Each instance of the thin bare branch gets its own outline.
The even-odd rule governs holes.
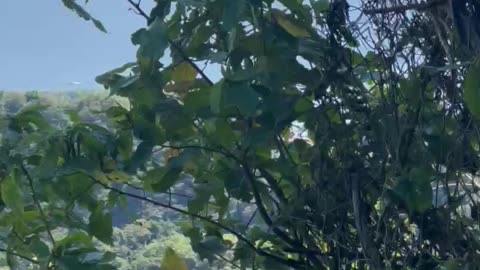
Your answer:
[[[239,240],[243,242],[259,255],[263,256],[268,257],[279,262],[293,267],[298,267],[295,269],[304,269],[304,265],[300,262],[292,259],[288,259],[284,258],[278,256],[267,252],[261,249],[257,248],[255,244],[251,242],[244,236],[240,233],[218,222],[203,216],[193,213],[191,213],[186,210],[170,205],[156,201],[146,197],[134,194],[127,192],[121,190],[102,183],[98,181],[92,177],[88,177],[93,181],[107,189],[115,192],[119,194],[153,204],[154,205],[169,209],[182,214],[188,216],[204,221],[222,229],[236,236]]]
[[[0,252],[4,252],[4,253],[12,255],[23,259],[35,264],[39,264],[40,263],[36,260],[32,258],[27,257],[27,256],[17,253],[8,250],[3,248],[0,248]]]
[[[213,82],[204,72],[185,52],[179,44],[170,39],[168,39],[169,44],[182,56],[183,60],[192,66],[196,71],[209,85],[213,85],[214,83]],[[137,12],[138,14],[146,19],[148,24],[151,20],[151,19],[147,13],[142,9],[140,5],[140,1],[136,2],[132,0],[127,0],[133,7]]]
[[[405,12],[411,10],[421,11],[424,10],[429,9],[435,6],[446,2],[446,0],[430,0],[430,1],[419,3],[415,3],[403,5],[388,7],[383,8],[367,9],[363,10],[363,13],[369,15],[381,14],[392,13],[400,13]]]

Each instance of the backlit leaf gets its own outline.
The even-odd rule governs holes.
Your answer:
[[[190,64],[186,62],[182,62],[182,63],[174,67],[172,74],[172,80],[179,83],[186,82],[190,82],[194,80],[197,74],[197,71]]]
[[[173,249],[169,247],[169,248],[166,249],[162,263],[161,268],[163,270],[188,270],[188,268],[184,261],[179,257]]]
[[[15,212],[15,213],[20,214],[23,212],[24,208],[23,196],[22,192],[17,183],[17,179],[13,173],[1,181],[1,193],[3,202]]]
[[[295,22],[285,14],[282,12],[278,10],[272,10],[272,15],[276,22],[287,32],[293,36],[297,38],[307,38],[311,36],[311,34],[304,28],[297,23]]]
[[[469,68],[465,78],[464,85],[464,99],[466,104],[468,108],[472,114],[476,119],[480,119],[480,79],[479,81],[480,75],[480,60],[478,60]]]

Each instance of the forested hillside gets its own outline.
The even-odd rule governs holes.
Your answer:
[[[101,250],[117,254],[113,264],[120,270],[150,270],[159,269],[166,249],[171,248],[188,261],[187,265],[192,269],[231,269],[224,261],[211,264],[203,260],[192,250],[190,240],[182,231],[182,223],[184,219],[175,212],[162,208],[157,208],[149,204],[130,198],[125,198],[125,203],[119,205],[112,209],[112,218],[114,247],[97,242]],[[112,128],[105,114],[110,108],[117,105],[128,106],[128,101],[117,96],[109,97],[105,91],[90,91],[58,92],[52,93],[46,92],[31,91],[27,92],[0,92],[0,114],[8,117],[37,106],[43,106],[42,114],[49,123],[56,128],[67,129],[76,121],[94,124],[108,128]],[[186,178],[170,190],[176,196],[170,200],[172,205],[180,207],[186,207],[193,197],[193,187],[191,179]],[[252,211],[242,207],[242,209],[232,208],[238,218],[248,218]],[[134,187],[128,185],[125,190],[134,194],[145,194]],[[157,194],[152,197],[159,200],[168,200],[169,194]],[[66,234],[65,230],[57,230],[58,238]],[[26,269],[34,269],[29,263],[20,265]],[[5,256],[3,258],[3,267],[8,269]],[[162,153],[158,153],[157,158],[162,160]]]

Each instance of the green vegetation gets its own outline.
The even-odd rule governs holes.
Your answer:
[[[75,105],[66,97],[51,98],[33,93],[3,95],[0,158],[0,238],[7,265],[13,269],[160,269],[165,270],[184,269],[477,269],[480,264],[479,212],[480,112],[479,75],[480,5],[473,0],[452,1],[453,8],[438,1],[389,7],[390,1],[358,1],[358,9],[341,0],[233,0],[157,0],[152,11],[143,10],[140,1],[127,0],[134,11],[145,19],[146,26],[132,34],[131,42],[138,48],[135,61],[98,76],[96,80],[108,90],[103,96],[87,96]],[[62,0],[65,6],[103,31],[109,31],[74,0]],[[220,80],[211,80],[202,67],[220,68]],[[120,212],[138,222],[116,227]]]

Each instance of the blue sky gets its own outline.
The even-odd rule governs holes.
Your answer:
[[[130,42],[130,35],[139,28],[145,26],[142,18],[130,11],[127,1],[117,0],[91,0],[86,8],[94,16],[102,21],[109,32],[106,34],[99,31],[90,23],[83,20],[65,8],[60,0],[3,0],[0,12],[0,90],[46,90],[53,91],[75,89],[94,89],[99,88],[94,81],[95,76],[130,61],[135,59],[135,48]],[[72,85],[71,82],[80,82],[80,85]],[[154,1],[143,1],[146,3]]]

